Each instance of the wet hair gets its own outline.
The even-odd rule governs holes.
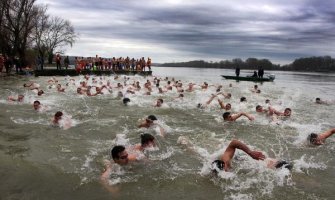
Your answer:
[[[128,98],[123,98],[123,104],[126,105],[130,102],[130,99]]]
[[[64,114],[60,111],[59,111],[57,112],[56,112],[54,116],[56,117],[60,117]]]
[[[150,115],[146,118],[153,121],[157,120],[156,116],[152,115]]]
[[[200,103],[198,103],[197,106],[197,108],[201,108],[202,104]]]
[[[161,101],[159,102],[163,103],[163,99],[159,98],[158,101]]]
[[[184,94],[179,94],[179,97],[184,97]]]
[[[37,94],[40,96],[40,95],[44,94],[44,91],[43,90],[39,90]]]
[[[125,147],[121,145],[117,145],[116,147],[115,145],[111,151],[111,157],[114,159],[112,160],[119,159],[119,153],[123,152],[125,149]]]
[[[36,103],[40,104],[40,101],[36,100],[32,103],[34,104]]]
[[[316,101],[321,101],[321,99],[320,98],[316,98]]]
[[[217,169],[221,170],[225,170],[224,169],[225,164],[224,161],[220,160],[217,160],[213,161],[211,165],[212,167],[212,171],[214,172],[218,172]]]
[[[285,112],[286,110],[291,111],[291,109],[289,108],[285,108]]]
[[[270,103],[270,101],[271,100],[267,99],[266,98],[265,103]]]
[[[240,103],[241,102],[247,101],[246,97],[241,97],[240,99]]]
[[[222,113],[224,114],[222,115],[224,120],[225,120],[229,117],[231,113],[229,112],[224,112],[226,113]]]
[[[276,169],[284,167],[285,168],[289,170],[292,170],[293,166],[293,164],[291,163],[286,162],[288,161],[283,160],[282,161],[278,161],[275,166],[275,168],[278,168]]]
[[[216,91],[216,92],[220,92],[221,89],[219,87]]]
[[[261,105],[257,105],[256,108],[257,111],[259,109],[263,107]]]
[[[142,134],[141,133],[140,139],[141,137],[141,145],[144,145],[148,143],[149,142],[151,142],[155,140],[155,137],[150,134],[146,133]]]
[[[317,140],[318,134],[314,133],[310,133],[312,134],[309,134],[307,138],[308,142],[312,143],[310,144],[315,144],[316,140]]]

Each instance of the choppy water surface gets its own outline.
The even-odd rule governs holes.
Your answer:
[[[258,84],[262,92],[258,95],[249,91],[255,83],[249,82],[236,82],[220,78],[220,74],[232,75],[234,71],[216,69],[169,68],[154,68],[154,76],[163,78],[167,77],[182,81],[185,86],[190,82],[200,85],[205,81],[212,85],[222,84],[224,91],[232,93],[232,99],[223,101],[231,103],[234,112],[244,111],[256,116],[255,122],[242,119],[232,123],[223,122],[222,115],[223,111],[219,109],[216,100],[206,109],[197,109],[195,104],[206,102],[216,89],[212,86],[206,91],[199,89],[191,93],[185,92],[184,100],[174,100],[178,95],[176,90],[160,95],[155,88],[151,96],[146,96],[142,91],[130,96],[131,104],[125,107],[117,96],[117,88],[110,94],[91,97],[77,95],[75,85],[64,86],[71,80],[67,77],[56,77],[65,88],[65,93],[58,93],[54,87],[49,88],[48,80],[52,77],[0,77],[1,98],[0,103],[0,177],[0,199],[170,199],[332,199],[335,195],[333,188],[335,181],[335,136],[330,137],[323,146],[317,147],[306,146],[305,139],[308,133],[324,131],[335,126],[335,104],[327,105],[313,104],[316,97],[326,100],[335,101],[335,74],[325,74],[286,72],[273,72],[277,79],[272,83]],[[150,114],[155,114],[168,134],[164,139],[156,135],[159,145],[159,150],[148,152],[148,160],[138,162],[119,170],[111,176],[111,184],[118,188],[117,194],[112,194],[103,188],[99,181],[104,165],[104,159],[109,159],[109,151],[114,144],[129,145],[139,143],[139,135],[143,132],[155,133],[155,130],[146,130],[136,128],[140,121]],[[230,141],[235,138],[242,141],[253,149],[263,151],[267,156],[286,159],[294,163],[292,173],[285,169],[279,170],[267,169],[262,161],[252,160],[241,151],[237,152],[232,171],[214,176],[209,173],[208,164],[224,151]],[[273,106],[280,110],[289,107],[293,110],[292,118],[277,124],[270,122],[269,118],[255,113],[255,106],[259,104],[264,105],[265,99],[270,99]],[[72,127],[67,129],[51,127],[50,122],[55,112],[60,110],[72,117]],[[21,85],[30,81],[38,82],[46,94],[40,97],[31,91],[24,89]],[[187,149],[177,143],[178,136],[186,136],[195,146],[195,152]],[[48,109],[44,112],[34,112],[31,103],[35,100],[40,100]],[[7,101],[7,96],[21,94],[25,95],[24,103],[11,103]],[[140,80],[142,88],[147,79],[153,80],[153,77],[131,76],[127,84]],[[160,109],[152,106],[158,97],[163,97],[165,106]],[[116,80],[112,77],[104,77],[102,81],[110,80],[115,87],[118,82],[124,84],[123,76]],[[243,95],[248,99],[248,103],[240,103],[239,100]],[[84,77],[74,77],[77,86]],[[161,81],[161,86],[167,85],[165,81]],[[231,82],[234,87],[227,87]]]

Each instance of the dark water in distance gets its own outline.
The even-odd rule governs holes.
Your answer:
[[[233,112],[245,111],[255,116],[256,120],[251,122],[245,119],[240,119],[233,123],[222,122],[222,112],[215,101],[206,109],[200,110],[196,108],[196,104],[205,102],[216,91],[214,86],[205,91],[197,90],[191,93],[186,93],[183,101],[173,100],[179,94],[175,91],[159,95],[155,89],[150,97],[141,93],[129,96],[132,101],[130,106],[124,107],[120,99],[116,97],[117,89],[111,94],[92,97],[77,96],[75,85],[66,87],[65,93],[58,93],[54,87],[48,89],[48,80],[52,77],[0,77],[0,161],[0,199],[178,199],[332,199],[335,195],[333,188],[335,181],[335,136],[330,137],[322,147],[312,147],[305,144],[305,139],[310,132],[321,132],[335,126],[335,74],[270,71],[277,76],[275,81],[258,84],[262,92],[258,95],[250,91],[255,82],[236,82],[232,80],[224,80],[220,75],[234,75],[234,70],[186,68],[174,68],[158,67],[153,69],[154,76],[174,78],[183,82],[185,89],[190,81],[200,85],[205,81],[212,85],[222,84],[225,92],[232,92],[232,99],[223,101],[232,104]],[[112,194],[103,188],[99,181],[104,165],[104,159],[109,159],[109,151],[114,144],[135,144],[139,142],[139,134],[148,130],[136,128],[140,120],[151,114],[156,115],[168,135],[164,138],[157,136],[159,151],[148,152],[149,159],[145,162],[140,161],[124,168],[111,176],[110,183],[120,190],[116,194]],[[227,146],[232,139],[239,139],[254,149],[262,151],[269,157],[283,158],[294,163],[292,173],[285,169],[273,170],[265,167],[263,161],[252,160],[241,151],[237,151],[232,171],[214,176],[209,174],[209,165]],[[280,110],[289,107],[293,110],[291,119],[275,124],[266,117],[255,113],[255,106],[259,104],[264,105],[265,99],[270,99],[273,106]],[[73,126],[67,130],[50,126],[50,120],[58,109],[72,117]],[[30,81],[38,82],[47,94],[41,97],[23,88],[22,84]],[[189,151],[176,142],[180,136],[185,136],[195,145],[195,151]],[[49,109],[44,112],[33,112],[32,102],[37,99]],[[11,103],[6,100],[9,95],[25,94],[24,103]],[[166,105],[162,108],[156,108],[152,106],[158,97],[163,97]],[[318,105],[313,103],[316,97],[330,101],[331,105]],[[149,77],[131,76],[131,80],[141,81],[141,87]],[[119,82],[123,84],[123,79],[114,81],[113,77],[105,77],[104,81],[110,80],[114,86]],[[63,86],[71,80],[62,77],[56,77]],[[240,103],[239,100],[243,95],[248,99],[248,103]],[[79,84],[83,77],[75,77],[75,83]],[[251,71],[242,71],[241,75],[251,74]],[[231,82],[234,87],[227,87]],[[148,132],[155,134],[155,129]],[[162,80],[161,85],[167,84]]]

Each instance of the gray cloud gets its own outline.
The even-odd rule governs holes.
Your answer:
[[[312,0],[304,1],[245,1],[241,0],[228,3],[205,1],[197,1],[184,3],[188,1],[151,1],[115,0],[111,1],[101,0],[96,2],[76,0],[68,1],[47,2],[47,0],[40,0],[39,3],[50,3],[50,11],[55,15],[59,14],[64,18],[71,20],[77,30],[83,38],[97,38],[115,40],[123,41],[134,45],[143,44],[154,45],[156,49],[151,49],[157,62],[174,60],[174,53],[182,60],[179,55],[184,55],[186,60],[191,58],[208,60],[215,59],[219,60],[240,57],[244,59],[249,57],[266,58],[283,63],[287,63],[298,57],[316,55],[334,55],[335,51],[335,4],[330,2],[321,2]],[[78,41],[74,48],[68,52],[73,51],[86,54],[85,50],[91,52],[100,45],[87,46],[83,49],[80,45],[84,41]],[[164,53],[160,56],[156,50],[161,47],[169,51],[168,59]],[[76,49],[77,44],[81,50]],[[150,49],[145,52],[150,54]]]

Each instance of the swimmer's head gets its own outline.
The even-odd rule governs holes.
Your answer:
[[[60,120],[63,115],[64,114],[60,111],[59,111],[55,113],[54,117],[56,120]]]
[[[40,102],[36,100],[36,101],[33,102],[33,106],[35,110],[38,110],[40,107]]]
[[[124,146],[120,145],[117,145],[116,147],[115,145],[111,151],[111,154],[112,158],[114,161],[115,162],[122,165],[123,164],[127,164],[128,162],[128,155],[127,151],[126,151]]]
[[[288,116],[287,117],[291,116],[291,109],[289,108],[285,108],[284,112],[284,116]]]
[[[229,103],[227,103],[225,107],[226,110],[230,110],[231,108],[231,104]]]
[[[232,93],[227,93],[226,98],[230,99],[232,95],[230,94]]]
[[[227,119],[228,121],[231,115],[231,113],[229,112],[224,112],[226,113],[222,113],[224,114],[222,115],[224,120],[226,121]]]
[[[256,112],[262,112],[263,111],[263,107],[261,105],[257,105],[256,108]]]
[[[152,115],[149,115],[146,119],[147,122],[151,122],[151,123],[156,120],[157,120],[156,116]]]
[[[287,163],[289,162],[282,160],[284,161],[280,161],[276,163],[275,168],[278,168],[276,169],[284,167],[285,168],[289,170],[292,170],[293,166],[293,164],[291,163]]]
[[[320,98],[316,98],[315,102],[319,104],[321,103],[321,99]]]
[[[202,104],[200,103],[198,103],[197,106],[197,108],[202,108]]]
[[[21,101],[19,102],[23,101],[24,95],[18,95],[18,101]]]
[[[241,97],[240,100],[240,102],[246,102],[247,101],[246,97]]]
[[[119,97],[123,97],[123,93],[120,91],[119,91],[117,96]]]
[[[156,105],[158,107],[160,107],[163,103],[163,98],[162,100],[161,98],[157,100]]]
[[[129,105],[128,104],[130,101],[130,99],[128,98],[124,98],[123,100],[123,104],[125,105]]]
[[[266,104],[270,103],[270,101],[271,100],[267,99],[265,101]]]
[[[45,93],[44,92],[43,90],[39,90],[37,94],[39,95],[37,96],[40,96]]]
[[[218,173],[220,171],[224,170],[225,165],[224,161],[220,160],[216,160],[211,163],[211,168],[213,172]]]
[[[141,133],[140,139],[141,137],[141,146],[144,147],[151,147],[155,146],[155,137],[150,134],[146,133],[142,134]]]
[[[307,139],[309,143],[316,145],[321,145],[322,144],[318,138],[318,134],[314,133],[312,133],[308,135]]]

